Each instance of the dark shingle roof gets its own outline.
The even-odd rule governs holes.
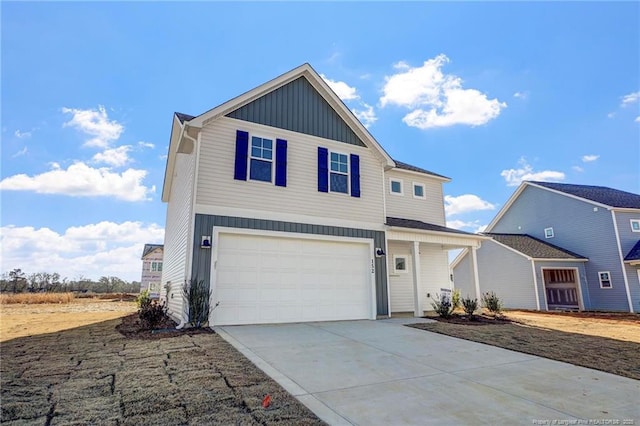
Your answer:
[[[640,260],[640,240],[639,240],[624,258],[624,261],[633,261]]]
[[[386,225],[391,226],[415,229],[443,232],[459,234],[464,235],[476,235],[470,233],[447,227],[423,222],[416,220],[399,218],[391,217],[386,217]]]
[[[178,118],[181,123],[184,123],[185,121],[189,121],[195,118],[195,116],[192,116],[190,115],[177,112],[175,112],[176,117]]]
[[[551,244],[526,234],[509,234],[487,233],[485,235],[492,237],[496,241],[530,257],[536,259],[588,259],[585,257]]]
[[[143,258],[154,250],[158,248],[163,248],[163,245],[157,244],[145,244],[143,251],[142,258]]]
[[[443,178],[447,179],[451,179],[447,177],[439,174],[434,173],[425,169],[424,169],[401,162],[394,159],[394,161],[396,164],[397,168],[416,172]]]
[[[532,181],[531,183],[562,192],[612,207],[623,208],[631,208],[640,209],[640,195],[607,187],[557,183]]]

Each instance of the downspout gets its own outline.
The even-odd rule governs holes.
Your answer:
[[[541,311],[540,304],[539,294],[538,287],[537,275],[536,273],[535,262],[533,258],[531,258],[532,271],[533,275],[534,293],[535,291],[536,305],[538,311]]]

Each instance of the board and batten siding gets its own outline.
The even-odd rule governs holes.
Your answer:
[[[418,290],[418,297],[422,299],[421,304],[425,311],[434,310],[431,304],[438,294],[442,294],[442,289],[452,289],[452,284],[449,277],[448,258],[448,252],[440,248],[442,247],[426,244],[420,244],[420,273],[421,271],[420,284]]]
[[[430,178],[426,175],[422,176],[416,173],[404,172],[400,170],[390,170],[385,172],[385,182],[386,206],[387,216],[394,217],[417,220],[441,226],[445,226],[445,220],[442,182],[438,180]],[[402,180],[403,195],[398,195],[390,192],[390,179]],[[425,199],[415,198],[413,191],[413,182],[424,185],[425,195]]]
[[[168,312],[175,320],[180,320],[184,316],[183,295],[183,286],[186,280],[190,278],[187,271],[189,248],[191,238],[192,210],[193,179],[195,175],[195,154],[177,153],[176,158],[175,176],[173,178],[170,199],[167,206],[167,216],[165,230],[164,253],[161,294],[165,294],[165,286],[171,282],[171,286],[166,295]]]
[[[389,273],[389,285],[391,312],[414,312],[415,307],[414,302],[413,269],[413,262],[410,243],[402,242],[388,242],[387,249],[387,254]],[[394,256],[401,256],[407,259],[406,272],[394,272]]]
[[[373,239],[374,247],[385,247],[385,233],[381,231],[309,224],[251,218],[235,217],[215,215],[195,214],[195,221],[193,243],[193,259],[191,277],[205,280],[205,285],[210,286],[211,280],[211,249],[204,249],[200,247],[200,236],[205,235],[212,235],[213,227],[221,227],[272,231],[340,237]],[[377,316],[388,316],[387,273],[385,257],[374,257]]]
[[[240,209],[265,211],[349,220],[381,224],[385,223],[382,190],[383,168],[379,160],[370,149],[358,146],[234,119],[223,117],[203,127],[201,138],[197,200],[198,205],[226,207]],[[255,135],[274,139],[279,138],[287,140],[287,187],[282,187],[269,183],[248,180],[244,181],[234,179],[235,140],[237,129],[249,132],[249,136]],[[360,158],[360,180],[361,196],[356,198],[347,194],[318,192],[318,146],[346,154],[357,154]]]
[[[302,76],[232,112],[226,115],[233,118],[288,130],[360,146],[366,146],[347,124],[309,82],[306,78]]]
[[[530,235],[588,258],[585,268],[590,304],[584,308],[590,310],[623,311],[629,310],[621,265],[617,245],[611,212],[604,207],[597,207],[590,203],[543,189],[527,186],[490,231],[496,233],[513,233]],[[610,271],[613,287],[608,289],[600,289],[598,271]],[[555,236],[547,240],[543,234],[546,227],[553,227]]]
[[[616,211],[615,214],[623,259],[640,239],[640,232],[633,232],[631,226],[631,220],[640,220],[640,211],[634,212],[620,211]],[[634,308],[634,312],[640,312],[640,278],[637,272],[640,266],[633,266],[625,263],[625,268],[627,276],[632,303]]]

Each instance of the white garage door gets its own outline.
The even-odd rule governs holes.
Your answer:
[[[372,317],[372,282],[370,246],[366,243],[355,243],[297,238],[220,233],[217,242],[217,261],[215,265],[213,289],[214,303],[219,303],[212,313],[212,324],[217,325],[297,322],[357,319],[367,319]]]

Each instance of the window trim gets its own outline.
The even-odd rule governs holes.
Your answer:
[[[249,133],[248,149],[247,162],[247,180],[255,182],[261,182],[267,184],[274,184],[276,163],[275,159],[276,151],[276,138],[269,136],[263,136],[256,134]],[[251,178],[251,160],[254,159],[271,163],[271,181],[265,181]],[[252,153],[252,141],[254,137],[259,138],[262,140],[266,139],[271,140],[272,144],[271,153],[272,151],[271,160],[260,157],[254,157]]]
[[[636,232],[636,233],[640,232],[640,219],[630,219],[630,224],[632,232]],[[637,228],[634,228],[634,224],[637,224]]]
[[[421,183],[417,182],[412,182],[413,192],[413,198],[420,199],[426,199],[426,194],[425,185]],[[421,187],[422,189],[422,196],[420,196],[416,195],[415,191],[416,187]]]
[[[610,271],[599,271],[598,274],[599,282],[601,290],[602,289],[612,289],[613,287],[612,282],[611,275]],[[607,274],[608,279],[607,280],[603,280],[602,276],[603,274]],[[608,286],[603,286],[603,281],[608,281]]]
[[[389,190],[390,194],[397,196],[404,196],[404,183],[402,179],[390,178],[389,181]],[[400,192],[394,192],[393,189],[393,182],[401,184],[400,185]]]
[[[407,274],[408,272],[408,256],[406,255],[394,255],[392,256],[393,262],[393,268],[394,274]],[[405,268],[404,270],[400,269],[396,269],[397,264],[396,261],[398,259],[404,259]]]
[[[546,239],[553,238],[555,236],[553,227],[549,227],[544,229],[544,235]],[[550,231],[550,235],[548,235],[548,231]]]
[[[328,191],[331,193],[347,195],[351,196],[351,163],[350,154],[343,152],[329,149],[328,152],[327,164],[328,172]],[[347,172],[345,173],[337,171],[333,171],[331,168],[331,154],[333,153],[340,155],[345,156],[347,161]],[[346,176],[347,180],[347,191],[345,192],[336,191],[332,190],[331,185],[331,174],[334,173]]]
[[[162,272],[162,261],[151,261],[150,266],[150,272]]]

